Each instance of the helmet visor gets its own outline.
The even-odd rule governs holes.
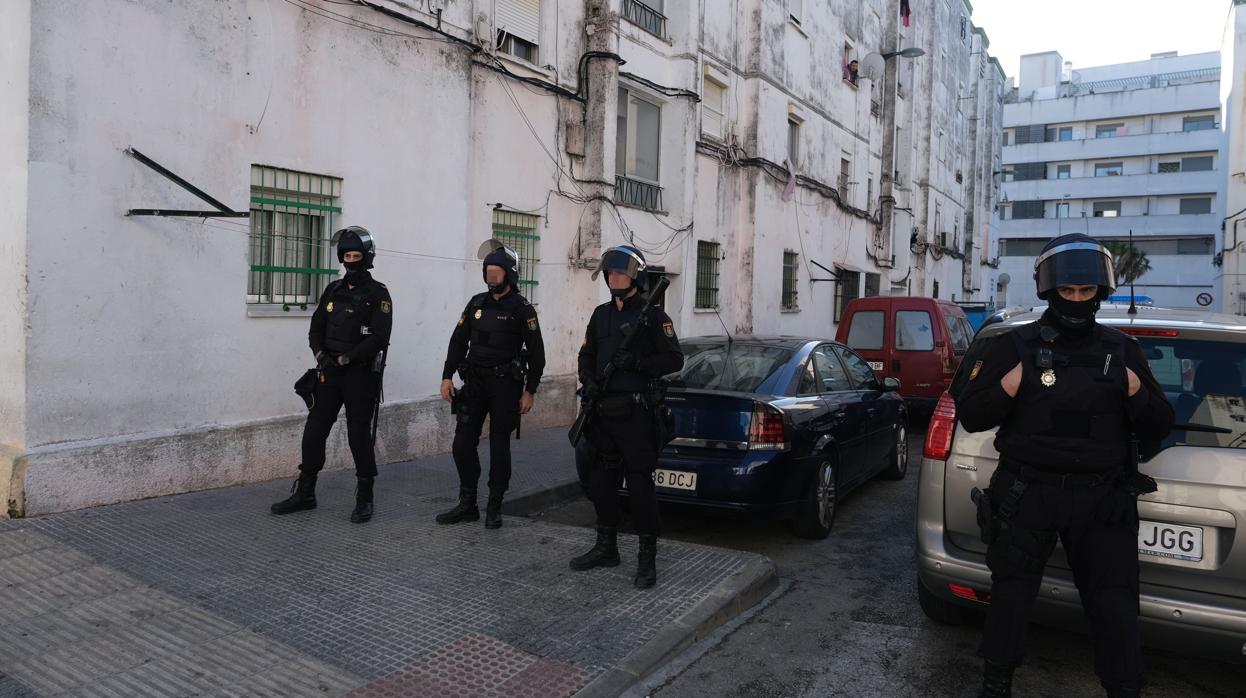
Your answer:
[[[366,230],[357,226],[353,226],[336,231],[331,238],[331,244],[335,247],[345,247],[345,249],[366,253],[373,249],[374,242],[370,233]]]
[[[1036,261],[1035,270],[1038,292],[1047,293],[1061,286],[1082,285],[1096,285],[1106,289],[1109,294],[1116,288],[1116,282],[1112,254],[1104,247],[1095,243],[1078,242],[1057,246],[1039,256]]]
[[[638,275],[646,269],[646,264],[635,252],[622,248],[616,247],[608,250],[604,253],[598,266],[592,275],[592,279],[596,280],[600,274],[608,272],[618,272],[623,273],[633,280],[637,279]]]
[[[513,260],[518,260],[518,256],[516,252],[499,241],[491,238],[480,245],[477,255],[479,259],[484,260],[494,253],[500,251],[504,253]]]

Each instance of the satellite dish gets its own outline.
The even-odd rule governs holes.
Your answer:
[[[873,52],[866,55],[860,60],[859,67],[859,77],[873,81],[882,79],[885,69],[885,60],[880,53]]]
[[[1011,280],[1009,273],[1001,273],[997,278],[997,283],[1001,286],[1007,287]]]

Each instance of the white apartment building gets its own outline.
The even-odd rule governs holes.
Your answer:
[[[1220,307],[1221,296],[1213,280],[1225,199],[1219,192],[1224,170],[1221,152],[1220,53],[1183,56],[1164,52],[1142,61],[1074,70],[1056,51],[1022,56],[1019,83],[1004,105],[1002,183],[999,204],[999,271],[1008,275],[1009,283],[997,285],[997,301],[1002,304],[1038,304],[1032,284],[1032,260],[1046,241],[1060,234],[1081,232],[1105,241],[1125,242],[1132,230],[1135,247],[1146,254],[1152,268],[1136,280],[1136,294],[1150,297],[1156,305],[1181,308]]]
[[[1221,191],[1224,198],[1222,233],[1218,240],[1215,261],[1216,267],[1215,286],[1222,301],[1220,308],[1223,312],[1246,315],[1246,120],[1241,116],[1246,108],[1246,92],[1236,77],[1246,74],[1246,17],[1242,0],[1234,0],[1225,23],[1221,53],[1222,61],[1226,69],[1221,76],[1220,91],[1221,109],[1224,116],[1224,136],[1220,153],[1222,164]]]
[[[0,1],[0,268],[11,283],[0,310],[0,516],[33,514],[293,475],[305,412],[290,386],[310,363],[306,327],[320,289],[339,271],[327,241],[334,228],[363,224],[380,242],[375,274],[393,295],[394,325],[377,446],[380,463],[448,451],[454,422],[436,394],[449,335],[467,298],[483,289],[476,247],[488,236],[504,237],[522,254],[522,289],[538,306],[548,356],[547,375],[524,429],[570,422],[574,413],[575,363],[587,317],[608,294],[589,274],[603,247],[631,241],[673,280],[663,302],[681,336],[740,332],[832,336],[841,306],[857,294],[910,293],[970,300],[995,285],[988,252],[1004,78],[965,0],[922,2],[905,22],[895,0],[699,0],[374,0],[367,5],[325,0],[202,2],[157,0],[93,3],[90,11],[55,0]],[[850,78],[848,61],[918,47],[925,56],[887,58],[878,73]],[[328,467],[349,465],[344,435],[334,432]]]

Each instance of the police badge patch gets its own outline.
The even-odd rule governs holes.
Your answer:
[[[1056,382],[1056,376],[1053,369],[1048,368],[1040,374],[1040,381],[1044,387],[1052,387]]]
[[[673,338],[675,335],[673,328],[673,324],[668,322],[669,323],[663,323],[662,328],[665,335],[669,338]]]
[[[477,309],[474,314],[474,319],[478,319],[477,320],[481,319],[482,315],[482,311],[481,309]]]
[[[380,301],[380,308],[383,313],[387,314],[391,313],[392,309],[392,304],[388,301]]]
[[[331,301],[327,304],[326,308],[326,312],[332,313],[333,311],[334,305],[332,301]]]
[[[536,331],[538,326],[538,322],[536,316],[527,319],[527,326],[530,331]]]
[[[977,360],[974,364],[971,370],[969,378],[970,381],[974,380],[978,376],[983,364],[982,360]]]

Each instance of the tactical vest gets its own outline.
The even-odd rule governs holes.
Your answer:
[[[496,303],[486,303],[489,295],[484,293],[473,297],[468,308],[468,320],[471,334],[467,363],[474,366],[493,366],[510,361],[518,356],[523,343],[523,328],[524,320],[518,312],[528,304],[521,296],[509,301],[510,294]]]
[[[1128,386],[1123,344],[1128,339],[1095,326],[1093,340],[1076,349],[1061,349],[1042,341],[1037,322],[1016,329],[1009,333],[1016,345],[1021,362],[1025,364],[1023,381],[1018,391],[1013,409],[997,434],[995,445],[1003,460],[1030,467],[1057,472],[1102,472],[1121,468],[1129,456],[1130,430],[1126,403]]]
[[[620,311],[613,307],[613,300],[610,307],[598,315],[599,321],[596,325],[596,372],[600,375],[616,351],[621,348],[625,337],[632,327],[641,320],[641,316],[638,303]],[[618,392],[639,393],[647,391],[651,380],[649,376],[636,372],[620,370],[616,368],[605,390],[609,392]],[[647,352],[644,334],[634,339],[630,350],[642,356]]]
[[[373,281],[351,288],[342,280],[334,281],[325,310],[328,315],[325,332],[325,348],[333,353],[346,353],[352,350],[370,334],[371,330],[368,324],[381,297],[379,284]]]

